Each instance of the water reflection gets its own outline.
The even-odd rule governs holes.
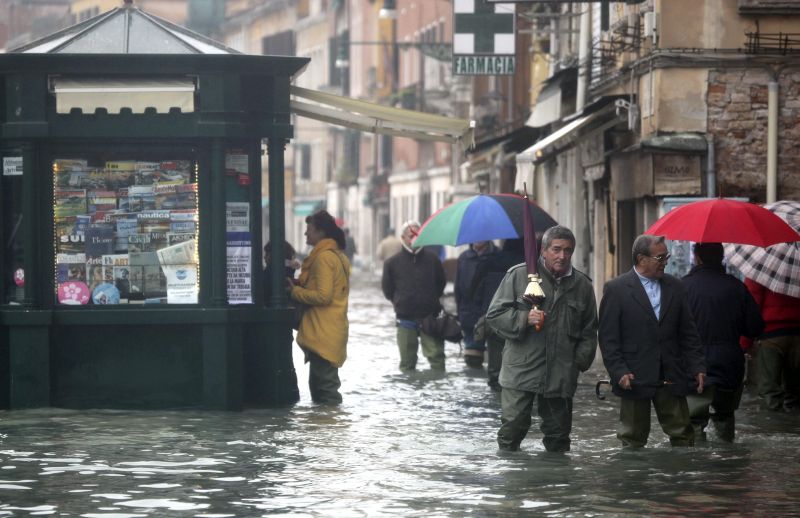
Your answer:
[[[501,453],[495,444],[500,403],[480,373],[463,368],[457,347],[448,343],[447,373],[437,373],[424,369],[408,375],[399,374],[391,307],[381,297],[376,279],[364,276],[353,279],[350,356],[341,373],[344,404],[339,407],[315,406],[307,391],[307,368],[296,354],[302,401],[292,408],[227,412],[163,412],[36,410],[0,413],[0,516],[65,515],[95,517],[169,516],[227,517],[284,514],[315,516],[473,516],[666,514],[683,515],[702,513],[790,515],[796,513],[800,499],[800,439],[797,415],[763,413],[752,398],[746,399],[740,412],[736,444],[713,442],[692,449],[672,449],[655,422],[647,449],[622,452],[614,434],[618,413],[617,400],[598,401],[592,387],[602,373],[598,367],[585,376],[576,396],[572,452],[562,455],[543,451],[537,421],[521,452]]]

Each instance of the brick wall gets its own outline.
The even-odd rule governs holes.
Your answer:
[[[716,163],[718,183],[718,194],[724,196],[745,196],[757,202],[764,202],[766,198],[767,130],[768,111],[767,106],[769,74],[763,69],[710,70],[708,92],[708,133],[714,137],[716,145]],[[778,170],[777,199],[800,199],[800,72],[784,72],[779,79]]]

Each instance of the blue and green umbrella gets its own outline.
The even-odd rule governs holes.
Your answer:
[[[413,243],[414,247],[430,245],[449,245],[454,246],[489,240],[522,238],[524,232],[523,211],[526,200],[521,196],[513,194],[481,194],[445,206],[425,221]],[[555,220],[535,203],[529,200],[533,217],[535,230],[538,234],[557,224]]]

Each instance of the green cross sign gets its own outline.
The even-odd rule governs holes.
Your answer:
[[[484,0],[454,0],[453,72],[457,75],[505,75],[514,73],[515,65],[515,15],[513,3],[491,3]]]

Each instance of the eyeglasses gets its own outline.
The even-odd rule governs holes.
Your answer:
[[[653,259],[654,259],[660,263],[665,263],[670,259],[671,255],[672,254],[666,253],[668,254],[664,254],[655,256],[647,256],[649,257]]]

